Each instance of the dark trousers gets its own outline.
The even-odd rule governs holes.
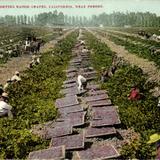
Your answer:
[[[82,83],[83,87],[83,89],[86,89],[87,85],[87,81]]]

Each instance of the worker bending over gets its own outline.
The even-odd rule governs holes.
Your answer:
[[[12,82],[16,82],[21,81],[20,74],[17,70],[13,76],[12,76],[11,80]]]
[[[4,92],[0,98],[0,117],[7,116],[11,118],[13,116],[11,111],[12,107],[13,106],[10,106],[7,102],[8,98],[8,94]]]
[[[6,91],[7,89],[12,82],[11,79],[8,79],[6,83],[3,88],[6,93]]]

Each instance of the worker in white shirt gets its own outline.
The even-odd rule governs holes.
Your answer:
[[[11,83],[12,82],[11,79],[8,79],[6,83],[3,88],[4,90],[5,92]]]
[[[40,64],[40,56],[36,57],[38,56],[33,55],[32,58],[32,60],[30,64],[29,63],[29,68],[33,68],[33,66]]]
[[[78,90],[79,92],[84,90],[85,88],[86,90],[87,82],[86,78],[81,75],[78,75],[77,81],[78,83]]]
[[[11,113],[12,106],[7,103],[8,95],[8,94],[4,92],[0,98],[0,117],[7,116],[11,118],[13,117],[12,112]]]
[[[14,75],[15,76],[12,76],[11,80],[12,82],[16,82],[21,81],[20,74],[17,70]]]
[[[25,50],[26,52],[31,45],[30,41],[26,39],[25,44]]]
[[[88,50],[85,46],[82,50],[82,53],[88,53]]]

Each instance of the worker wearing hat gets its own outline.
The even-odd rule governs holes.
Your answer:
[[[8,79],[6,83],[3,88],[4,90],[5,92],[11,83],[12,82],[11,79]]]
[[[1,97],[2,100],[7,101],[8,99],[8,93],[4,92],[3,93]]]
[[[6,116],[11,117],[13,116],[11,111],[12,107],[13,106],[10,106],[7,102],[8,98],[8,94],[4,92],[0,98],[0,117]]]
[[[106,82],[109,78],[109,70],[104,67],[101,67],[101,82]]]
[[[82,54],[83,52],[84,54],[89,52],[89,50],[84,46],[82,50]]]
[[[16,82],[21,81],[20,74],[17,70],[13,76],[12,76],[11,80],[12,82]]]
[[[151,144],[155,143],[156,145],[156,159],[160,160],[160,134],[156,133],[150,136],[150,140],[146,143]]]
[[[87,80],[82,74],[83,71],[80,69],[79,74],[77,72],[78,77],[77,78],[78,87],[78,91],[81,92],[85,90],[87,85]]]
[[[129,100],[137,101],[137,100],[141,99],[141,95],[143,94],[141,94],[139,89],[137,85],[132,85],[130,93],[128,97]]]

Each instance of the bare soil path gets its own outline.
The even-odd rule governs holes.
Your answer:
[[[137,34],[125,32],[116,30],[108,30],[107,28],[107,31],[115,33],[119,33],[124,35],[136,37],[144,39],[142,37]]]

